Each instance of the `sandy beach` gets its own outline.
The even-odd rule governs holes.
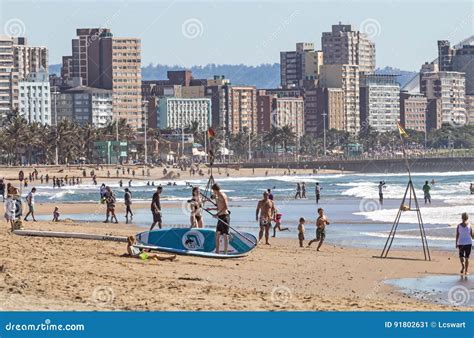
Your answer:
[[[407,297],[394,288],[382,283],[387,278],[416,277],[428,274],[445,274],[447,270],[456,271],[459,263],[444,252],[432,252],[432,262],[410,259],[422,257],[420,252],[402,251],[392,251],[391,255],[400,259],[385,259],[373,258],[381,252],[367,249],[357,249],[326,245],[320,253],[314,248],[298,248],[297,240],[283,239],[272,240],[273,246],[258,246],[249,256],[240,259],[222,260],[180,256],[173,262],[155,262],[123,257],[126,248],[124,243],[70,239],[24,237],[11,234],[4,222],[0,234],[3,255],[0,259],[0,309],[5,310],[267,310],[374,310],[378,311],[393,310],[464,310],[468,308],[432,304]],[[27,222],[25,228],[30,229],[82,232],[125,236],[143,230],[123,224],[81,223],[68,220],[59,223],[41,222]]]

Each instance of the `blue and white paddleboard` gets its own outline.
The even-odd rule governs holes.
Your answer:
[[[246,256],[256,246],[257,240],[254,236],[248,233],[243,233],[231,232],[229,240],[228,253],[223,255],[222,251],[224,247],[224,240],[221,236],[220,253],[215,253],[215,230],[211,229],[185,228],[170,228],[143,232],[136,235],[137,243],[135,246],[138,248],[188,255],[216,258],[233,258]]]

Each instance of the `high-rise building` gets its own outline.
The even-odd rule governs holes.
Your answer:
[[[66,119],[73,121],[81,125],[91,124],[97,127],[103,127],[113,120],[113,94],[111,90],[81,86],[77,86],[57,94],[53,94],[53,101],[52,105],[53,117],[53,125],[55,122],[55,118],[57,113],[57,120],[60,121]]]
[[[38,72],[30,72],[24,80],[19,81],[19,114],[25,118],[29,123],[36,122],[46,125],[51,125],[51,96],[49,78],[47,71],[42,67]]]
[[[466,93],[470,95],[474,94],[474,45],[470,44],[466,44],[456,48],[451,47],[450,42],[446,40],[440,40],[438,43],[438,67],[440,71],[448,71],[461,72],[465,73],[466,87]]]
[[[396,130],[396,124],[400,117],[400,86],[396,79],[396,75],[386,75],[362,74],[360,80],[360,116],[362,128],[369,126],[378,132],[384,132]]]
[[[303,80],[314,80],[318,78],[320,66],[323,64],[323,52],[314,50],[314,43],[301,42],[296,44],[296,50],[292,51],[280,52],[280,78],[282,87],[286,88],[291,87],[303,87]]]
[[[353,30],[351,25],[345,25],[340,23],[336,25],[332,25],[332,32],[323,32],[322,37],[322,49],[324,61],[324,64],[345,64],[358,65],[360,73],[374,73],[376,65],[375,56],[375,45],[367,36],[367,35],[359,31]]]
[[[426,118],[428,101],[424,95],[420,93],[413,93],[402,91],[400,94],[400,124],[406,129],[414,130],[422,132],[426,132]]]
[[[467,117],[467,121],[465,121],[469,124],[474,124],[474,95],[466,95],[465,98],[466,111]]]
[[[18,93],[18,74],[15,70],[14,63],[13,39],[10,36],[0,35],[0,125],[2,121],[13,108],[17,107]]]
[[[207,130],[211,123],[211,100],[208,98],[183,98],[165,97],[159,100],[159,129],[177,129],[189,127],[194,123],[198,123],[198,130],[202,132],[207,131]]]
[[[440,40],[437,42],[438,46],[438,62],[439,70],[442,71],[453,71],[452,60],[454,52],[450,45],[450,42],[446,40]]]
[[[14,46],[13,50],[14,54],[14,66],[18,73],[19,80],[25,80],[29,73],[38,73],[42,69],[47,70],[49,65],[48,58],[48,50],[46,47],[28,46],[26,38],[22,37],[13,38],[14,42]]]
[[[289,126],[299,139],[304,135],[304,101],[303,97],[279,97],[274,94],[269,94],[264,90],[259,90],[257,97],[257,133],[262,135],[269,132],[272,127],[281,128],[285,126]]]
[[[226,115],[225,120],[226,122],[225,129],[227,133],[234,134],[241,132],[245,130],[251,133],[257,133],[257,100],[256,102],[257,91],[255,86],[225,85],[226,94],[225,113]]]
[[[344,95],[344,112],[342,130],[355,134],[359,133],[360,127],[360,115],[359,98],[360,94],[359,90],[360,86],[359,79],[359,68],[357,65],[337,64],[326,64],[321,67],[320,82],[320,88],[341,88]]]
[[[420,90],[426,97],[428,101],[427,128],[428,130],[440,128],[442,124],[451,123],[456,123],[463,124],[466,120],[465,93],[465,80],[464,73],[447,71],[440,71],[436,72],[428,72],[420,73]]]
[[[141,41],[137,38],[125,38],[113,37],[110,29],[102,28],[77,29],[77,38],[72,40],[72,56],[67,56],[63,58],[62,74],[71,78],[82,77],[84,86],[113,90],[113,105],[114,119],[125,119],[132,127],[141,128],[142,124],[141,77]]]
[[[228,85],[230,85],[229,79],[226,79],[224,75],[216,75],[212,78],[207,81],[207,85],[205,89],[205,96],[211,99],[212,103],[212,127],[217,129],[226,130],[226,126],[228,125],[227,114],[227,99]]]

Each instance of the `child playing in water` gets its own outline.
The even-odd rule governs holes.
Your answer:
[[[305,230],[304,228],[305,222],[305,218],[301,217],[299,220],[298,229],[298,235],[299,243],[300,247],[303,247],[304,235]]]
[[[60,214],[59,212],[59,208],[57,206],[54,208],[53,215],[53,220],[51,221],[55,222],[59,222],[59,218]]]
[[[145,252],[138,248],[134,246],[136,244],[136,240],[134,236],[129,236],[127,239],[128,244],[127,245],[127,251],[130,257],[139,258],[143,260],[151,259],[157,261],[173,261],[176,257],[176,255],[174,255],[166,257],[162,257],[157,254],[153,253]]]

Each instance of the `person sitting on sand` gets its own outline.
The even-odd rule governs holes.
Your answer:
[[[462,222],[457,226],[456,235],[456,246],[459,251],[459,256],[462,268],[460,273],[467,275],[468,273],[469,261],[469,257],[471,252],[472,246],[472,239],[474,238],[474,234],[471,226],[468,220],[468,214],[464,212],[462,215]]]
[[[276,232],[277,228],[279,231],[289,231],[291,230],[287,227],[285,228],[281,228],[281,226],[282,214],[280,213],[275,209],[275,215],[274,220],[275,224],[273,230],[273,236],[271,237],[276,237]]]
[[[158,254],[145,252],[136,247],[136,240],[134,236],[129,236],[127,239],[127,252],[130,257],[137,258],[144,260],[150,259],[158,261],[173,261],[176,257],[176,255],[173,255],[165,257],[159,256]]]
[[[54,208],[53,215],[53,220],[51,221],[55,222],[59,222],[60,213],[59,212],[59,208],[57,206]]]
[[[305,228],[304,227],[305,223],[305,219],[306,218],[302,217],[299,219],[298,230],[298,235],[299,243],[300,247],[303,247],[303,243],[305,238],[304,237]]]
[[[259,223],[260,229],[258,242],[260,243],[264,234],[265,234],[265,244],[270,246],[269,239],[269,230],[271,226],[271,221],[273,218],[275,213],[275,209],[274,202],[269,199],[269,195],[266,190],[263,194],[263,199],[258,202],[256,210],[256,219]]]
[[[320,251],[320,249],[324,241],[325,237],[325,227],[330,224],[324,212],[323,208],[318,208],[318,212],[319,216],[317,219],[316,224],[316,238],[312,240],[309,242],[307,247],[310,247],[313,242],[319,241],[319,244],[316,251]]]

